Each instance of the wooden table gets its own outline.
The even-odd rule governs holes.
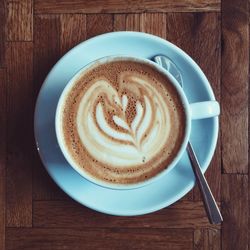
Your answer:
[[[1,0],[0,5],[0,249],[17,250],[56,249],[153,249],[226,249],[239,250],[248,248],[249,189],[248,150],[248,142],[249,29],[248,20],[249,16],[247,0],[177,0],[133,0],[129,1],[113,0],[80,1],[76,0],[25,0],[21,1]],[[220,133],[216,152],[206,175],[212,190],[222,210],[224,221],[222,225],[214,226],[210,225],[206,216],[199,191],[196,187],[182,199],[170,207],[149,215],[134,217],[120,217],[110,216],[95,212],[74,202],[55,185],[44,169],[35,148],[33,132],[33,116],[35,100],[45,77],[55,62],[67,51],[78,43],[98,34],[120,30],[132,30],[148,32],[162,37],[176,44],[193,57],[204,71],[211,83],[217,98],[221,103],[222,113],[220,117]]]

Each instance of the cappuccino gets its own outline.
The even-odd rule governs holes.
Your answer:
[[[124,184],[133,184],[142,182],[155,176],[167,168],[176,156],[182,144],[185,135],[186,117],[183,105],[178,92],[167,77],[152,66],[148,64],[131,60],[116,60],[104,63],[97,63],[79,75],[64,98],[60,120],[63,142],[72,160],[77,167],[96,179],[107,183]]]

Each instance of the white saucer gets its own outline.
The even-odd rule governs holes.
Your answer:
[[[70,78],[81,68],[88,63],[101,57],[109,55],[126,54],[124,55],[146,58],[151,58],[158,54],[166,55],[175,62],[182,74],[184,85],[184,90],[188,98],[189,102],[211,100],[215,99],[212,89],[207,79],[201,70],[193,60],[184,52],[172,44],[158,37],[143,33],[135,32],[114,32],[98,36],[82,43],[75,47],[60,59],[50,72],[45,80],[38,96],[35,113],[35,134],[37,146],[40,156],[45,167],[50,175],[60,188],[75,200],[84,205],[90,208],[107,214],[128,216],[133,215],[139,215],[153,212],[170,205],[178,200],[194,187],[194,176],[186,153],[175,168],[155,183],[133,190],[114,190],[101,187],[90,182],[82,177],[70,167],[64,158],[57,143],[55,132],[55,123],[54,119],[56,106],[61,93]],[[207,168],[215,151],[218,134],[218,117],[192,122],[192,126],[191,141],[201,164],[203,173]]]

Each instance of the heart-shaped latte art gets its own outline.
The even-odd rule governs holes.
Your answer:
[[[129,72],[123,72],[119,78],[117,88],[116,88],[106,79],[99,79],[92,83],[80,100],[79,107],[77,113],[77,130],[82,143],[92,157],[102,163],[117,166],[123,168],[143,164],[149,161],[162,150],[169,136],[171,123],[169,107],[164,100],[160,92],[158,91],[141,75],[130,74]]]

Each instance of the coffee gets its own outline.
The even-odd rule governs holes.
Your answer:
[[[85,71],[75,80],[73,85],[65,95],[61,115],[61,127],[64,144],[71,158],[77,167],[98,180],[109,183],[124,184],[133,184],[142,182],[160,173],[170,164],[177,154],[183,142],[185,132],[186,116],[180,96],[167,77],[152,66],[148,64],[131,60],[118,59],[102,64],[96,64]]]

